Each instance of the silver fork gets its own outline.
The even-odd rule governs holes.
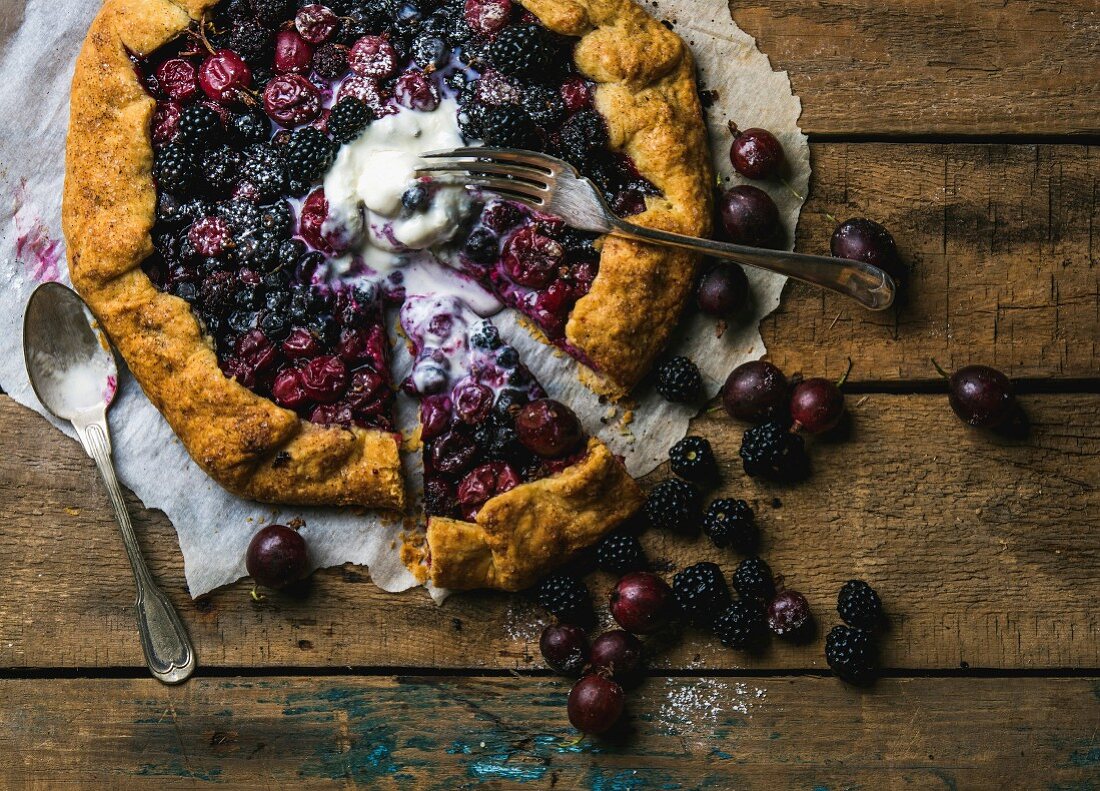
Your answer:
[[[615,235],[644,242],[686,249],[785,275],[849,297],[871,310],[885,310],[895,301],[896,285],[890,275],[878,267],[858,261],[736,245],[649,228],[623,220],[613,213],[595,185],[565,161],[537,152],[497,148],[470,147],[421,154],[432,163],[418,170],[443,182],[492,192],[562,218],[572,226],[584,230]]]

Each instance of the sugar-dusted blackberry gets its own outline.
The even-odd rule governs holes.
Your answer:
[[[233,20],[240,20],[252,18],[254,13],[251,4],[250,0],[230,0],[226,7],[226,15]]]
[[[874,681],[878,673],[877,652],[870,634],[862,630],[843,625],[837,625],[827,634],[825,642],[825,656],[828,664],[835,674],[843,680],[855,684],[868,684]]]
[[[445,65],[450,56],[450,48],[442,37],[431,32],[432,31],[423,31],[412,40],[411,55],[415,63],[422,68],[428,70],[433,70]]]
[[[733,586],[742,600],[753,601],[762,606],[775,595],[775,585],[772,571],[766,562],[758,556],[742,559],[732,576],[732,582]]]
[[[280,241],[290,237],[294,229],[294,216],[293,209],[287,201],[280,200],[260,209],[260,228],[271,233]]]
[[[360,135],[372,119],[372,114],[365,103],[354,97],[346,96],[338,101],[332,110],[328,120],[328,130],[338,142],[345,143],[350,142]]]
[[[591,596],[584,582],[576,577],[564,574],[555,574],[545,578],[537,585],[535,593],[537,602],[560,620],[566,623],[582,626],[593,622],[593,612]]]
[[[268,27],[273,28],[288,20],[295,12],[295,0],[250,0],[255,15],[259,22]]]
[[[172,192],[181,193],[186,191],[196,179],[197,173],[193,152],[186,147],[178,143],[169,143],[157,153],[154,168],[154,175],[161,188]]]
[[[628,572],[642,570],[648,565],[644,550],[640,542],[636,536],[626,533],[613,533],[604,537],[596,547],[596,560],[599,567],[604,570],[621,575]]]
[[[687,619],[694,625],[709,628],[717,617],[727,609],[732,599],[728,585],[719,567],[712,562],[700,562],[684,569],[674,575],[672,587],[676,601]]]
[[[840,589],[837,602],[837,610],[844,622],[853,627],[870,632],[882,624],[883,616],[881,601],[878,595],[866,582],[859,580],[849,580]]]
[[[582,170],[589,164],[594,152],[600,151],[608,144],[608,134],[606,125],[599,113],[591,109],[583,109],[572,116],[563,124],[559,133],[559,150],[562,157]]]
[[[228,192],[238,180],[241,161],[240,153],[224,145],[207,152],[202,161],[202,170],[206,179],[213,188],[220,192]]]
[[[231,116],[226,128],[234,140],[241,145],[266,142],[271,134],[271,122],[267,118],[251,112]]]
[[[329,80],[336,80],[344,76],[348,70],[348,47],[334,42],[327,42],[317,47],[313,54],[312,65],[317,74]]]
[[[255,232],[260,227],[260,210],[255,204],[247,200],[233,199],[219,204],[216,210],[217,215],[225,220],[229,224],[235,235],[242,236]]]
[[[675,444],[669,451],[670,466],[673,473],[701,486],[710,486],[717,482],[719,476],[717,464],[709,441],[699,436],[686,436]]]
[[[256,21],[248,19],[239,21],[230,27],[226,43],[227,47],[237,53],[248,63],[258,63],[271,51],[272,37],[270,31]]]
[[[752,648],[760,642],[766,633],[766,623],[760,607],[754,603],[742,601],[733,601],[714,621],[712,630],[724,646],[740,650]]]
[[[559,91],[540,85],[530,85],[524,87],[521,97],[521,105],[537,126],[548,129],[557,127],[566,116],[566,108]]]
[[[278,197],[283,193],[287,184],[287,170],[286,165],[279,151],[271,144],[255,144],[246,148],[244,161],[242,165],[242,181],[250,183],[256,190],[261,199],[270,199]]]
[[[502,72],[509,75],[521,77],[541,76],[553,66],[553,50],[542,28],[538,24],[508,26],[500,32],[489,47],[487,54],[489,62]]]
[[[701,496],[699,490],[693,485],[680,479],[672,478],[659,483],[649,492],[644,505],[644,511],[650,523],[655,527],[683,534],[693,535],[698,533],[701,513]]]
[[[484,111],[480,121],[481,136],[488,145],[509,148],[530,149],[538,147],[539,139],[537,129],[528,115],[521,108],[510,105],[489,108]]]
[[[656,389],[663,398],[674,403],[688,403],[696,400],[700,397],[702,389],[702,379],[698,368],[689,358],[678,356],[670,359],[658,366],[656,373]]]
[[[193,104],[186,107],[181,114],[178,131],[174,141],[195,150],[202,150],[211,147],[221,136],[224,128],[219,115],[213,109],[201,104]]]
[[[742,459],[745,472],[752,477],[763,477],[779,482],[795,482],[806,478],[809,473],[809,460],[803,439],[800,435],[791,432],[786,424],[778,421],[770,421],[746,430],[739,453]]]
[[[486,350],[493,350],[499,348],[502,343],[498,329],[489,320],[482,320],[473,325],[468,335],[468,342],[471,347],[475,349]]]
[[[311,183],[320,178],[333,163],[333,144],[326,135],[312,126],[305,126],[294,131],[286,145],[285,153],[289,178]]]
[[[758,544],[759,536],[754,520],[754,511],[745,500],[730,498],[721,498],[713,501],[708,507],[703,518],[703,530],[718,548],[731,547],[740,553],[752,552]]]
[[[261,229],[238,238],[236,242],[236,255],[239,263],[252,269],[264,271],[274,267],[277,263],[277,257],[280,241],[274,233]]]

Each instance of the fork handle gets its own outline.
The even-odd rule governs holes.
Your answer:
[[[640,241],[681,248],[788,276],[852,298],[868,309],[878,311],[888,308],[894,302],[897,288],[894,280],[887,272],[871,264],[845,259],[750,247],[689,236],[641,226],[616,218],[611,223],[611,234]]]

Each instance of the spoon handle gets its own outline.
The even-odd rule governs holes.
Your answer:
[[[121,532],[125,547],[136,581],[137,597],[135,606],[141,642],[148,666],[154,677],[166,684],[175,684],[186,680],[195,668],[195,652],[183,625],[171,602],[155,583],[140,550],[117,479],[111,458],[111,445],[105,417],[85,422],[74,422],[81,444],[96,463],[108,491]]]

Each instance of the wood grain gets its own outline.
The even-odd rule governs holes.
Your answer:
[[[813,449],[814,479],[791,489],[761,485],[744,478],[736,461],[742,427],[722,418],[701,419],[693,428],[711,439],[728,478],[724,492],[753,501],[765,539],[763,553],[777,573],[808,596],[820,621],[819,635],[808,647],[776,643],[758,657],[729,651],[699,633],[653,651],[655,668],[823,668],[820,632],[838,621],[833,609],[837,589],[849,577],[864,577],[879,589],[894,623],[885,644],[884,662],[894,668],[1100,668],[1100,620],[1095,609],[1095,583],[1100,568],[1100,394],[1026,397],[1032,430],[1025,439],[1007,439],[968,430],[953,418],[942,395],[852,397],[848,439],[821,440]],[[192,603],[185,594],[178,545],[165,518],[134,505],[136,526],[156,575],[177,603],[197,643],[201,666],[353,666],[540,668],[536,639],[546,618],[523,598],[478,594],[455,596],[439,609],[420,590],[392,596],[376,590],[362,567],[318,573],[304,598],[276,595],[254,603],[244,582]],[[91,464],[73,444],[28,411],[0,399],[0,498],[5,515],[0,570],[7,592],[0,602],[0,667],[138,667],[142,662],[131,615],[132,583],[117,532]],[[645,538],[651,557],[666,571],[711,558],[730,573],[739,558],[712,548],[705,539],[688,540],[652,533]],[[599,573],[589,578],[602,602],[611,578]]]
[[[888,3],[865,0],[734,0],[730,5],[735,20],[770,58],[774,68],[788,71],[794,92],[803,99],[802,128],[812,134],[864,136],[879,134],[1095,134],[1100,128],[1100,18],[1091,0],[1036,2],[1029,0],[898,0]]]
[[[921,145],[812,145],[814,171],[810,199],[802,213],[798,233],[799,251],[826,255],[836,219],[867,216],[888,226],[912,274],[906,302],[887,312],[871,314],[846,300],[800,284],[788,284],[781,307],[760,326],[769,354],[785,370],[840,376],[850,356],[854,361],[852,381],[904,381],[936,379],[930,356],[949,369],[976,362],[998,366],[1014,377],[1055,378],[1095,378],[1100,375],[1100,213],[1100,160],[1094,147],[1077,146]]]
[[[151,680],[0,681],[0,696],[8,703],[0,712],[0,786],[33,789],[84,787],[180,789],[215,784],[240,789],[361,787],[375,789],[557,788],[602,791],[633,789],[872,788],[1091,788],[1100,778],[1098,679],[890,679],[867,691],[849,689],[832,679],[807,677],[649,679],[630,695],[630,710],[637,712],[612,739],[577,743],[565,715],[566,681],[554,679],[478,679],[415,677],[348,679],[197,679],[181,688],[166,688]]]

